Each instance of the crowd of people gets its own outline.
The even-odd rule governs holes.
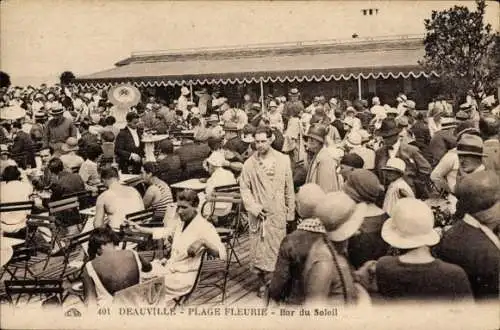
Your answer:
[[[138,270],[159,272],[165,279],[168,295],[178,297],[193,287],[202,249],[222,259],[226,258],[226,249],[215,229],[219,220],[206,217],[202,205],[218,186],[239,185],[251,243],[251,270],[257,273],[260,281],[257,294],[281,304],[354,304],[368,297],[372,300],[479,300],[499,297],[500,232],[500,115],[496,101],[490,97],[478,102],[469,97],[466,103],[453,107],[440,96],[424,111],[415,109],[415,103],[400,92],[395,107],[382,103],[380,99],[347,101],[318,95],[305,105],[297,88],[290,89],[288,95],[257,100],[245,94],[238,109],[218,91],[198,90],[193,98],[188,88],[183,87],[178,98],[170,101],[148,96],[124,114],[108,101],[106,91],[43,85],[39,88],[12,88],[2,91],[2,107],[21,109],[26,114],[18,119],[4,122],[0,128],[0,147],[1,203],[24,201],[48,192],[51,202],[80,191],[91,191],[96,209],[84,282],[88,296],[100,302],[112,300],[114,293],[139,283]],[[170,258],[152,267],[132,251],[116,252],[117,233],[124,224],[170,243]],[[26,213],[0,215],[3,235],[18,237],[25,235]],[[156,220],[165,222],[165,228],[147,228],[125,220],[125,215],[152,208]],[[201,194],[188,190],[174,194],[171,184],[198,177],[207,186]],[[168,138],[156,143],[156,161],[146,161],[143,137],[152,134],[169,134]],[[141,175],[144,185],[138,188],[124,185],[119,179],[124,174]],[[436,224],[436,212],[446,213],[448,219],[445,224]],[[227,215],[231,204],[219,203],[215,207]],[[428,201],[436,199],[444,201],[437,212]],[[75,230],[70,216],[59,225]]]

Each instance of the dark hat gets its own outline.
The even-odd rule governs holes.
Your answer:
[[[36,119],[42,119],[47,117],[47,114],[46,113],[41,111],[38,111],[34,113],[35,120]]]
[[[376,134],[384,138],[393,136],[398,135],[401,131],[401,129],[394,118],[386,118],[382,121],[380,129],[376,130]]]
[[[64,109],[61,107],[58,107],[50,109],[50,115],[53,116],[60,115],[64,113]]]
[[[468,155],[482,157],[484,156],[483,149],[483,142],[480,136],[468,134],[463,134],[458,142],[457,147],[457,155]]]
[[[344,190],[353,200],[359,203],[362,202],[369,202],[374,203],[384,191],[383,187],[380,182],[378,178],[375,174],[370,171],[366,169],[358,169],[351,172],[346,183],[345,182]]]
[[[327,134],[327,130],[325,126],[320,124],[314,124],[314,125],[310,127],[306,135],[304,135],[308,138],[311,138],[323,143],[325,142],[325,138]]]
[[[345,165],[350,166],[357,169],[362,169],[364,165],[364,161],[358,154],[354,153],[348,153],[343,156],[340,162],[341,165]]]
[[[458,199],[457,208],[464,210],[471,214],[486,210],[490,208],[500,201],[500,191],[498,188],[500,185],[500,178],[494,171],[481,171],[465,175],[458,183],[455,190],[457,199]]]

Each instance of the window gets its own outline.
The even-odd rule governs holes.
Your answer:
[[[377,15],[379,11],[377,8],[370,8],[366,9],[363,9],[361,10],[364,16],[370,15],[369,16]]]

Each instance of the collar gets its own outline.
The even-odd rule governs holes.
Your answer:
[[[297,230],[302,230],[310,232],[314,232],[326,234],[326,231],[323,224],[322,223],[318,218],[307,218],[309,219],[305,219],[298,225]]]
[[[499,238],[495,235],[493,231],[487,227],[483,225],[477,220],[475,218],[468,214],[466,214],[463,219],[464,222],[472,227],[480,229],[490,240],[500,251],[500,242]]]
[[[136,132],[137,134],[137,129],[133,129],[128,126],[127,125],[127,129],[132,132]]]
[[[481,164],[480,166],[473,171],[473,173],[481,172],[486,170],[485,166],[483,165],[485,164]]]
[[[395,151],[399,150],[401,144],[401,140],[399,138],[396,143],[393,145],[388,147],[389,150],[395,150]]]

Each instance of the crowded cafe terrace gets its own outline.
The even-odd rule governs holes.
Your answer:
[[[229,58],[222,50],[206,52],[202,63],[200,53],[132,56],[113,69],[76,80],[72,85],[12,86],[1,90],[0,165],[1,275],[0,298],[12,306],[39,305],[77,306],[146,305],[179,308],[198,306],[251,306],[356,305],[408,301],[444,301],[452,303],[487,301],[498,298],[500,153],[498,100],[492,95],[477,100],[469,96],[459,104],[450,104],[443,95],[426,96],[421,79],[435,73],[417,72],[416,64],[421,51],[411,39],[367,41],[365,57],[355,56],[334,67],[325,54],[355,52],[359,44],[309,45],[237,50],[243,72],[236,71],[237,56]],[[175,74],[196,61],[198,73]],[[314,64],[305,61],[304,53],[317,51]],[[302,61],[277,61],[279,57],[296,57]],[[270,64],[280,62],[282,67],[272,71]],[[384,50],[386,42],[392,43],[393,51]],[[384,54],[395,59],[390,65]]]

